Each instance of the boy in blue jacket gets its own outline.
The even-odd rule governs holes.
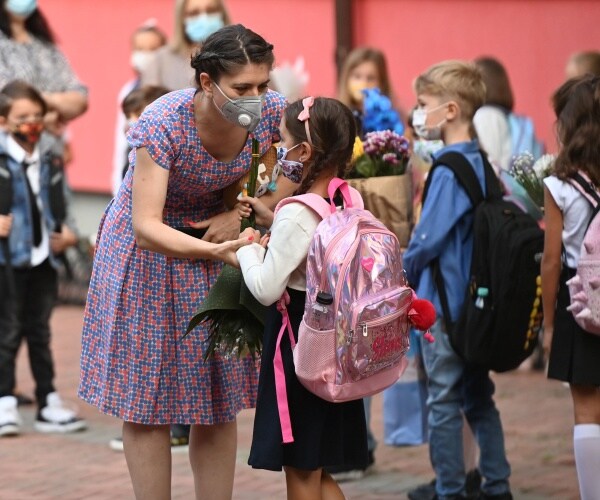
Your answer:
[[[440,300],[432,274],[432,263],[437,258],[443,271],[452,322],[456,321],[465,296],[471,261],[473,237],[473,208],[467,195],[450,169],[440,166],[433,171],[428,193],[421,215],[403,259],[409,281],[416,289],[418,296],[432,301],[436,308],[438,318],[431,330],[435,337],[435,343],[422,342],[423,359],[428,378],[429,440],[431,462],[436,475],[436,498],[444,500],[465,498],[465,475],[462,434],[464,414],[476,437],[480,450],[480,471],[484,479],[480,499],[512,500],[509,484],[510,467],[506,458],[503,433],[499,414],[493,401],[494,385],[487,370],[467,365],[453,350],[446,333]],[[417,107],[413,114],[413,127],[420,138],[428,140],[441,139],[445,145],[435,156],[452,151],[462,153],[472,166],[485,193],[483,162],[472,122],[475,111],[485,102],[485,85],[475,65],[459,61],[446,61],[433,66],[415,80]]]
[[[76,235],[63,223],[66,215],[64,185],[60,180],[62,173],[62,164],[58,156],[51,151],[52,139],[42,137],[44,115],[47,109],[42,97],[32,86],[20,81],[15,81],[6,85],[0,93],[0,124],[4,130],[0,134],[0,181],[3,210],[0,214],[0,347],[0,436],[19,434],[21,422],[14,393],[16,356],[23,337],[27,341],[30,365],[35,382],[38,410],[34,426],[40,432],[70,432],[82,429],[86,424],[75,412],[64,405],[53,384],[54,368],[50,347],[50,316],[56,299],[58,256],[77,242]]]

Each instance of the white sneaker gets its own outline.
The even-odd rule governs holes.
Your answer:
[[[14,436],[19,434],[20,432],[21,419],[17,407],[17,399],[13,396],[5,396],[0,398],[0,436]]]
[[[67,407],[57,393],[49,393],[46,399],[47,406],[41,409],[33,426],[37,431],[45,433],[68,433],[78,431],[86,428],[87,424],[84,420],[78,417],[76,411]]]

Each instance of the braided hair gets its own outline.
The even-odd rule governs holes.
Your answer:
[[[349,169],[353,150],[356,133],[355,120],[349,108],[336,99],[321,97],[317,97],[309,111],[311,116],[307,121],[312,142],[309,142],[305,129],[305,122],[299,121],[298,116],[303,108],[302,99],[289,105],[284,112],[286,128],[296,143],[308,142],[312,145],[312,154],[305,164],[305,176],[296,194],[303,194],[307,192],[323,170],[333,170],[336,176],[343,178]]]
[[[201,49],[192,56],[191,65],[195,72],[195,82],[200,88],[200,73],[207,73],[213,81],[218,82],[223,74],[233,74],[242,67],[250,63],[257,64],[266,64],[271,68],[274,62],[273,45],[267,42],[259,35],[239,24],[224,27],[209,36],[202,45]]]

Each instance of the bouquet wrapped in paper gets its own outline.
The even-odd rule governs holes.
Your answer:
[[[246,286],[240,269],[225,265],[203,302],[190,321],[184,337],[189,334],[199,323],[205,323],[209,331],[208,345],[204,355],[205,360],[212,357],[218,352],[223,355],[240,357],[250,354],[253,358],[260,354],[262,341],[266,308],[255,299]],[[266,171],[271,172],[273,165],[266,167],[260,160],[259,145],[257,139],[252,139],[252,163],[248,179],[243,188],[248,196],[255,196],[258,187],[270,182],[264,175],[261,180],[260,175]],[[254,216],[242,220],[241,231],[248,227],[255,227]],[[267,161],[274,163],[271,157],[274,152],[270,150],[264,155],[269,155]]]
[[[365,203],[365,207],[387,226],[391,231],[395,233],[403,247],[407,246],[412,226],[413,213],[412,208],[412,189],[411,176],[406,175],[409,156],[409,144],[406,138],[391,130],[368,132],[362,141],[357,137],[354,152],[354,165],[347,177],[350,185],[359,191]]]

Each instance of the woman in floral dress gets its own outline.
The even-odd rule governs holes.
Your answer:
[[[131,144],[130,167],[118,193],[109,206],[101,222],[93,272],[84,319],[79,396],[102,411],[123,420],[123,441],[128,467],[137,498],[170,498],[171,465],[169,423],[191,424],[190,456],[197,498],[229,498],[232,493],[236,446],[236,414],[255,405],[257,373],[253,360],[217,357],[203,362],[208,331],[200,326],[182,340],[187,324],[218,275],[223,261],[233,263],[236,249],[250,242],[239,238],[238,211],[225,212],[224,191],[248,171],[251,161],[251,138],[258,138],[262,154],[279,138],[278,126],[286,100],[277,93],[268,91],[269,72],[273,62],[272,44],[239,24],[223,28],[209,37],[192,60],[198,89],[185,89],[167,94],[148,107],[127,137]],[[208,231],[202,240],[176,230],[205,219]]]

